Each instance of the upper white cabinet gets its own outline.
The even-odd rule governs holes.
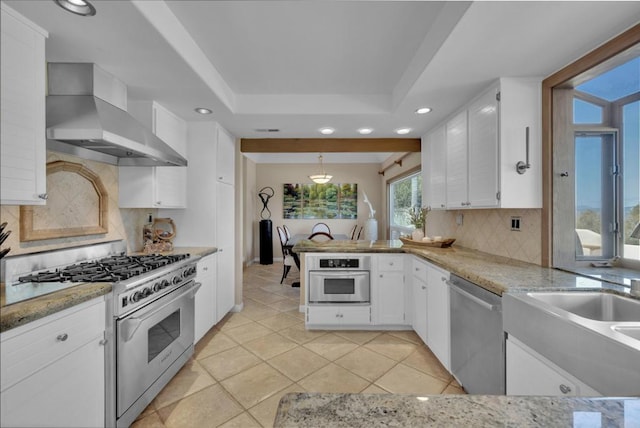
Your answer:
[[[426,135],[426,150],[423,149],[423,186],[426,190],[427,204],[433,209],[442,208],[442,175],[446,175],[446,209],[509,208],[540,208],[542,203],[541,134],[541,89],[540,78],[501,78],[443,124]],[[526,162],[528,145],[529,167],[521,175],[515,166],[519,161]],[[439,150],[444,144],[446,148],[446,162]],[[447,165],[444,174],[441,165]]]
[[[447,208],[452,209],[464,208],[469,205],[468,188],[468,170],[467,131],[467,111],[465,110],[457,114],[446,123],[446,201]]]
[[[434,210],[441,210],[446,208],[446,130],[444,125],[436,128],[422,139],[421,159],[423,168],[423,197],[424,205],[429,207]]]
[[[119,206],[123,208],[185,208],[187,204],[187,167],[119,167]],[[130,102],[128,108],[129,112],[142,123],[150,127],[155,134],[179,153],[186,157],[187,126],[185,121],[179,118],[156,102]]]
[[[0,203],[10,205],[44,205],[46,197],[46,152],[45,87],[46,75],[45,42],[48,33],[32,23],[3,3],[0,3],[1,7],[0,90],[1,120],[0,150],[2,154],[0,162]]]
[[[235,139],[221,127],[217,127],[217,145],[216,168],[216,176],[218,181],[233,185],[234,183],[235,159]]]

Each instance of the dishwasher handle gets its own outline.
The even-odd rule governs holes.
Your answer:
[[[496,310],[496,306],[491,304],[472,294],[464,290],[459,287],[454,283],[449,280],[445,281],[451,288],[454,291],[469,299],[488,310],[492,311]]]

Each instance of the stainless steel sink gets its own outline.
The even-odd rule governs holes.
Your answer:
[[[582,292],[532,292],[527,295],[548,304],[584,318],[599,321],[626,322],[640,322],[640,300],[636,300],[613,294],[604,293]]]
[[[637,395],[640,382],[640,300],[616,294],[593,291],[536,291],[532,292],[511,292],[503,295],[503,326],[505,331],[528,346],[599,393],[612,396]]]
[[[623,326],[617,325],[612,327],[613,329],[614,330],[620,333],[640,341],[640,326]]]

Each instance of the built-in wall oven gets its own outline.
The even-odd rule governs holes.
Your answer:
[[[351,255],[347,257],[319,256],[309,256],[306,260],[309,272],[308,299],[310,304],[363,303],[370,303],[370,256],[366,255],[358,256]]]

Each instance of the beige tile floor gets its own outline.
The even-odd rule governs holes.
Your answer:
[[[282,266],[275,262],[271,265],[253,265],[244,270],[244,307],[241,312],[229,314],[200,340],[193,357],[162,391],[133,424],[134,428],[159,427],[176,428],[185,427],[272,427],[280,397],[289,392],[328,392],[438,394],[463,394],[463,390],[413,331],[384,332],[380,331],[307,331],[304,327],[303,315],[298,312],[299,289],[290,286],[297,272],[292,272],[283,285],[279,284]]]

